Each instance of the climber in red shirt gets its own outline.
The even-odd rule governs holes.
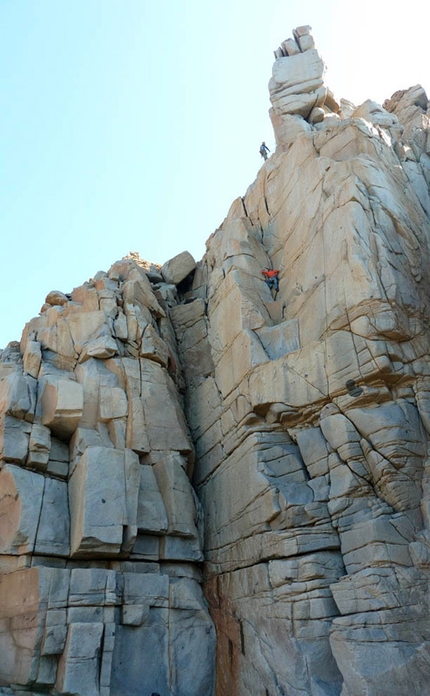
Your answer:
[[[276,292],[279,290],[279,280],[278,278],[279,270],[273,270],[266,268],[262,270],[262,274],[266,277],[264,279],[269,288],[275,287],[274,288]]]

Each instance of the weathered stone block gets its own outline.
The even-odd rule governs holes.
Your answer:
[[[3,377],[0,381],[0,412],[16,418],[28,420],[28,415],[35,408],[31,409],[32,403],[28,378],[18,371],[12,370],[8,376]]]
[[[131,272],[128,277],[127,281],[122,284],[122,293],[126,314],[130,306],[135,305],[142,309],[146,308],[153,312],[155,316],[161,317],[165,316],[165,312],[158,302],[153,292],[150,282],[145,274],[134,274]],[[130,327],[128,327],[128,340],[132,339],[130,332]]]
[[[97,310],[93,311],[82,311],[72,314],[68,317],[68,321],[67,325],[76,351],[80,353],[83,349],[85,345],[103,336],[110,336],[110,331],[103,311],[98,310],[98,301],[97,294],[94,289],[97,306]]]
[[[45,382],[40,400],[42,424],[48,426],[53,433],[61,439],[69,439],[77,427],[83,411],[83,389],[81,384],[70,380],[62,379],[58,379],[57,381]]]
[[[76,466],[69,481],[69,493],[71,524],[71,547],[73,555],[86,555],[115,554],[119,552],[123,536],[123,527],[127,522],[125,491],[124,453],[118,450],[101,447],[88,447],[83,454]]]
[[[128,404],[126,395],[123,389],[111,386],[113,387],[100,387],[100,398],[99,405],[100,413],[99,417],[101,422],[108,422],[113,419],[126,417],[128,413]]]
[[[113,605],[118,604],[116,571],[99,568],[76,568],[71,571],[70,583],[69,606],[100,606]]]
[[[39,677],[40,660],[39,656],[45,633],[44,629],[47,605],[50,594],[53,604],[59,597],[59,578],[55,578],[55,570],[40,568],[31,568],[0,575],[0,684],[14,684],[19,688],[28,686],[33,690],[31,686]],[[47,671],[43,677],[44,663],[41,667],[40,679],[49,679]],[[46,623],[50,625],[50,618]]]
[[[276,359],[281,357],[289,353],[300,349],[298,320],[289,320],[272,327],[264,327],[254,330],[260,340],[269,358]]]
[[[142,404],[144,416],[145,428],[148,435],[149,445],[152,450],[175,450],[188,454],[192,454],[193,448],[188,436],[184,415],[179,403],[175,385],[166,371],[158,364],[151,360],[141,358],[140,365],[142,382],[140,399]]]
[[[70,523],[68,497],[68,489],[67,482],[49,478],[45,478],[45,484],[43,494],[42,505],[37,530],[35,545],[34,549],[35,553],[42,554],[49,556],[68,556],[70,552]]]
[[[171,259],[164,264],[161,269],[161,273],[165,281],[176,285],[185,279],[196,267],[196,263],[190,252],[184,251]]]
[[[103,623],[76,623],[69,624],[65,648],[59,662],[57,675],[56,688],[60,693],[78,694],[84,696],[99,696],[99,678],[101,643],[103,632]]]
[[[67,615],[65,610],[49,610],[46,615],[46,620],[42,643],[41,652],[42,655],[60,655],[63,651],[65,644],[67,633],[67,624],[66,626]]]
[[[39,520],[44,491],[45,479],[39,474],[25,470],[8,463],[0,472],[0,553],[7,554],[20,554],[33,552],[36,538],[37,522]]]
[[[215,632],[213,624],[204,607],[203,595],[199,586],[192,580],[182,578],[170,582],[170,596],[171,606],[175,608],[171,613],[171,620],[169,638],[172,662],[176,665],[175,672],[171,689],[182,696],[199,696],[199,694],[211,694],[213,686],[215,669]]]
[[[88,342],[84,347],[82,351],[79,359],[81,363],[90,358],[107,359],[113,356],[119,351],[115,340],[112,336],[105,335]]]
[[[49,292],[45,299],[45,303],[46,303],[52,306],[62,306],[68,303],[69,299],[65,294],[60,291],[54,291]]]
[[[46,470],[49,458],[51,443],[51,432],[48,428],[38,423],[32,425],[29,443],[29,454],[27,460],[27,466],[38,470],[42,472]]]
[[[148,325],[143,333],[140,351],[140,356],[144,358],[149,358],[159,363],[165,367],[167,366],[168,358],[169,356],[168,349],[165,343],[152,326],[153,325]]]
[[[37,379],[41,363],[42,355],[40,343],[36,341],[29,340],[26,345],[25,350],[23,357],[23,366],[24,372]]]
[[[182,457],[176,455],[168,455],[154,464],[154,471],[166,510],[168,522],[168,534],[198,538],[196,523],[198,516],[197,501],[188,478],[184,470]]]
[[[169,694],[171,681],[170,672],[168,635],[167,629],[169,612],[168,608],[151,608],[147,619],[142,626],[134,626],[120,625],[116,627],[115,638],[115,646],[113,654],[110,690],[110,696],[123,696],[125,689],[128,696],[138,696],[143,693]]]
[[[149,613],[149,605],[145,604],[141,604],[139,605],[123,605],[122,610],[122,624],[130,626],[142,626],[145,622],[148,617]]]
[[[0,459],[6,462],[17,464],[23,464],[27,458],[29,447],[29,436],[31,429],[31,425],[21,420],[5,415],[0,415]]]
[[[137,513],[137,526],[140,531],[159,534],[167,532],[168,524],[165,506],[158,486],[156,477],[152,466],[141,466],[140,471],[140,478]]]

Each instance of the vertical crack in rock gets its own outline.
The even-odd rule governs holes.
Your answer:
[[[427,96],[419,85],[396,93],[381,106],[369,100],[358,106],[336,99],[324,82],[324,66],[308,26],[300,26],[276,51],[269,91],[276,147],[243,197],[233,202],[223,223],[207,241],[205,256],[198,264],[186,250],[160,266],[146,262],[135,251],[69,293],[49,292],[40,314],[25,326],[20,343],[10,343],[0,356],[0,694],[20,696],[24,693],[87,696],[297,696],[399,696],[428,693],[430,525],[430,370],[429,366],[430,254],[430,111]],[[279,269],[279,290],[268,287],[261,270]]]

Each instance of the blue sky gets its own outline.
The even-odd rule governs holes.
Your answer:
[[[47,293],[54,289],[68,292],[134,249],[149,261],[161,263],[187,248],[199,260],[204,252],[206,239],[220,225],[234,199],[252,183],[262,162],[257,149],[263,139],[273,147],[267,86],[273,61],[273,51],[299,24],[311,24],[316,43],[328,67],[326,82],[336,93],[358,104],[369,97],[381,102],[396,91],[420,82],[429,91],[427,48],[415,27],[424,10],[421,0],[411,0],[397,17],[392,2],[363,0],[352,15],[351,4],[337,0],[228,0],[0,0],[0,220],[2,260],[0,347],[20,338],[25,322],[37,315]]]

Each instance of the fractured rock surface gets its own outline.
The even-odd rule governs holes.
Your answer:
[[[0,693],[39,693],[117,696],[151,694],[187,696],[212,693],[214,680],[215,633],[201,589],[202,511],[189,479],[194,460],[194,448],[189,436],[179,391],[182,381],[173,329],[156,283],[149,280],[155,272],[127,258],[67,295],[51,291],[39,317],[26,324],[21,343],[12,344],[2,353],[0,397],[1,407],[0,540]]]
[[[221,227],[208,239],[205,257],[197,264],[187,251],[159,267],[143,262],[135,252],[69,294],[50,292],[39,317],[27,323],[20,344],[9,344],[0,359],[0,694],[213,696],[398,696],[429,693],[430,438],[429,286],[430,240],[430,111],[427,97],[420,85],[395,94],[381,106],[369,101],[359,106],[336,100],[324,83],[324,68],[308,26],[302,26],[277,51],[269,88],[277,147],[243,198],[236,199]],[[269,289],[260,270],[279,269],[279,292]]]

